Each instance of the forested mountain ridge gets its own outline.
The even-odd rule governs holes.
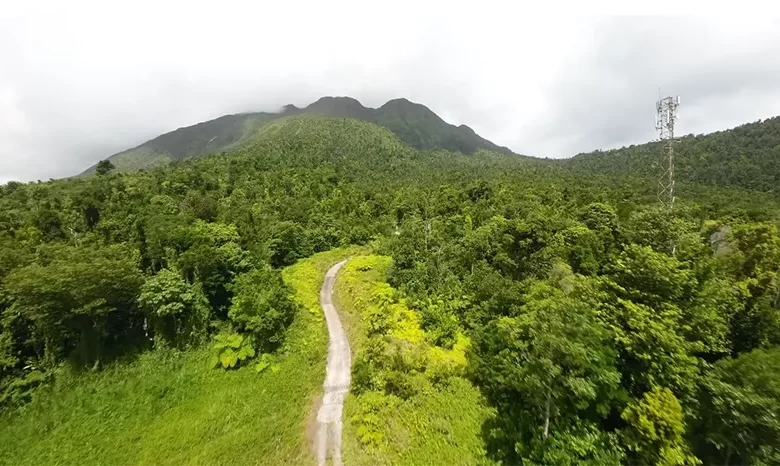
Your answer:
[[[152,168],[180,159],[227,151],[250,138],[267,122],[277,118],[301,114],[307,114],[354,118],[370,122],[389,129],[407,144],[417,149],[432,150],[447,150],[469,154],[481,149],[510,154],[511,150],[493,143],[481,137],[466,125],[456,126],[447,123],[427,107],[404,99],[393,99],[377,109],[365,107],[358,100],[348,97],[324,97],[302,109],[292,105],[285,105],[279,113],[269,113],[265,112],[228,115],[163,134],[134,148],[113,155],[108,158],[119,171],[128,171]],[[94,173],[95,166],[88,168],[84,173]]]
[[[674,147],[676,177],[681,182],[693,182],[706,185],[739,187],[765,192],[780,193],[780,116],[746,124],[731,129],[703,135],[687,135],[677,139]],[[584,174],[595,173],[617,176],[645,176],[657,173],[661,150],[660,143],[652,142],[618,149],[579,154],[570,159],[556,162]]]
[[[482,138],[466,125],[456,126],[447,123],[425,106],[402,99],[394,99],[375,109],[363,106],[357,99],[346,97],[324,97],[304,108],[287,105],[278,113],[261,112],[229,115],[166,133],[136,147],[113,155],[109,159],[120,172],[152,168],[185,158],[229,151],[257,136],[263,126],[273,120],[288,116],[307,114],[354,118],[373,123],[388,129],[411,147],[426,150],[445,150],[470,154],[482,149],[512,155],[512,150]],[[675,150],[677,180],[682,183],[743,188],[777,194],[780,184],[780,116],[713,133],[695,136],[691,134],[678,138]],[[659,170],[660,148],[658,141],[610,150],[578,154],[571,158],[548,161],[584,176],[592,175],[650,177]],[[94,173],[94,165],[84,173]]]

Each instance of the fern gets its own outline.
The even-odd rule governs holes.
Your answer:
[[[371,448],[379,448],[384,444],[385,438],[383,431],[386,427],[384,420],[390,417],[390,413],[398,407],[395,404],[395,400],[381,392],[371,391],[359,396],[359,412],[351,417],[351,421],[356,427],[356,433],[361,443],[365,446]]]

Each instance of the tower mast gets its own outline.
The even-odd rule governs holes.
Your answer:
[[[660,204],[671,211],[674,207],[675,197],[675,178],[674,155],[674,125],[677,118],[677,110],[680,104],[680,100],[679,96],[669,96],[660,99],[656,104],[656,128],[659,132],[659,136],[661,143],[661,159],[659,165],[661,169],[658,186],[658,199]]]

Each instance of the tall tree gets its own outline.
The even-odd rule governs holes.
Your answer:
[[[96,169],[96,174],[103,176],[108,174],[115,169],[114,164],[109,160],[102,160],[97,164]]]
[[[92,248],[58,247],[50,251],[51,257],[46,263],[35,263],[12,271],[5,279],[5,289],[12,307],[7,312],[15,313],[32,324],[33,340],[29,341],[43,355],[45,363],[52,367],[61,357],[73,354],[79,362],[88,363],[101,359],[109,349],[120,347],[138,336],[142,322],[135,303],[143,279],[138,268],[139,253],[125,245],[113,245],[108,247]]]
[[[573,433],[579,419],[597,419],[606,417],[619,385],[620,375],[615,367],[616,355],[609,343],[609,334],[600,324],[592,307],[567,292],[570,285],[563,282],[556,286],[542,280],[531,287],[527,303],[516,317],[502,317],[492,322],[476,334],[470,364],[470,373],[489,401],[497,408],[498,436],[503,438],[499,451],[493,452],[503,461],[513,464],[523,459],[543,458],[551,437],[560,432]],[[579,453],[573,448],[569,453],[575,459]]]
[[[145,313],[159,343],[172,343],[181,346],[188,343],[198,343],[204,339],[207,328],[210,310],[210,306],[199,285],[192,285],[183,280],[179,271],[167,269],[162,269],[155,275],[148,278],[141,288],[138,303],[141,309]]]
[[[775,464],[780,455],[780,346],[767,350],[757,350],[717,362],[712,372],[702,380],[699,413],[700,422],[695,430],[700,454],[707,464]]]
[[[661,466],[677,466],[702,464],[700,460],[694,456],[689,449],[686,437],[686,425],[681,405],[670,389],[660,387],[656,387],[641,398],[631,403],[621,414],[622,419],[627,423],[627,427],[622,432],[625,444],[629,452],[628,461],[632,464],[653,464]]]

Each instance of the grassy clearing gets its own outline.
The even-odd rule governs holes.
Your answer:
[[[64,368],[53,386],[38,392],[33,402],[21,410],[0,416],[0,464],[18,465],[151,464],[159,465],[204,464],[302,465],[314,462],[305,428],[317,394],[321,392],[327,349],[327,334],[319,307],[319,291],[324,274],[329,266],[347,256],[360,253],[363,248],[348,248],[321,253],[285,269],[282,274],[303,307],[289,331],[287,340],[278,357],[280,371],[256,373],[251,366],[233,372],[208,369],[209,350],[148,352],[131,361],[114,364],[100,372],[69,373]]]
[[[491,411],[485,406],[477,389],[462,377],[451,377],[448,382],[423,391],[405,400],[395,396],[376,392],[369,392],[356,396],[350,395],[345,402],[343,445],[345,463],[353,466],[372,465],[429,465],[433,464],[466,465],[491,464],[485,458],[484,444],[481,437],[482,424]],[[340,311],[352,347],[353,359],[367,341],[366,316],[376,294],[388,289],[387,275],[392,263],[391,258],[380,256],[359,256],[347,263],[336,282],[335,299]],[[397,325],[391,332],[410,341],[426,337],[416,323],[418,319],[401,302],[390,307],[398,314]],[[366,445],[361,440],[366,423],[357,421],[365,418],[368,411],[372,419],[371,436],[376,445]],[[430,351],[445,361],[453,351],[433,347]]]

